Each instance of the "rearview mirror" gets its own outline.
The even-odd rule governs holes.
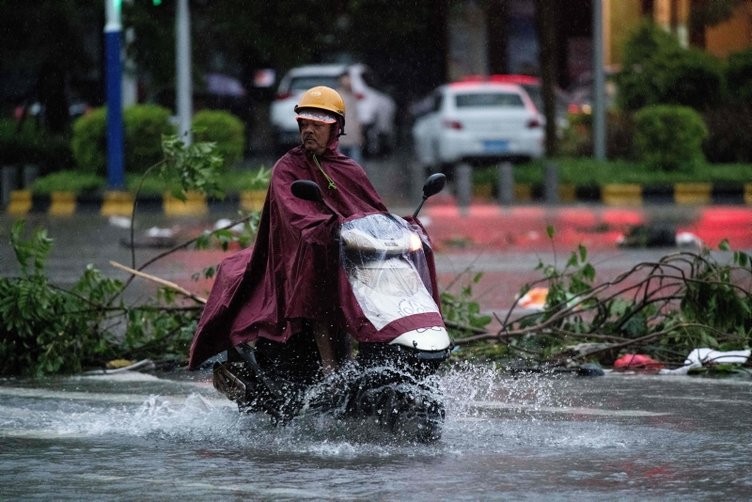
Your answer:
[[[297,180],[292,183],[291,188],[292,194],[298,198],[305,200],[320,202],[323,200],[322,194],[318,184],[310,180]]]
[[[434,173],[427,178],[424,184],[423,189],[423,197],[426,198],[430,197],[442,191],[445,185],[446,181],[446,176],[441,173]]]

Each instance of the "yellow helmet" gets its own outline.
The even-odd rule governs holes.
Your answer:
[[[341,135],[344,131],[345,115],[345,104],[343,99],[338,92],[331,88],[326,86],[316,86],[306,91],[301,97],[294,109],[299,118],[309,118],[317,121],[315,116],[307,116],[307,111],[321,110],[333,114],[340,123]],[[322,118],[318,121],[330,122]]]

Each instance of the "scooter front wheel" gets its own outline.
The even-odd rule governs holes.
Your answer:
[[[398,391],[393,394],[391,405],[387,409],[390,415],[391,429],[397,436],[414,439],[420,442],[427,443],[439,440],[442,434],[445,415],[444,404],[433,396],[419,395]]]
[[[348,415],[353,416],[369,416],[375,418],[378,424],[398,437],[412,441],[433,442],[441,438],[445,414],[445,410],[438,390],[407,377],[406,375],[387,371],[382,371],[375,374],[365,374],[358,385],[348,407]]]

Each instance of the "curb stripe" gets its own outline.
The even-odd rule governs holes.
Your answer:
[[[588,202],[612,206],[638,207],[647,204],[656,205],[667,204],[684,206],[725,205],[752,206],[752,183],[743,184],[677,183],[672,185],[609,184],[601,186],[574,186],[566,183],[559,186],[559,200],[563,203]],[[98,212],[103,216],[131,216],[135,202],[131,193],[123,191],[107,191],[100,195],[76,195],[68,192],[56,192],[48,196],[36,196],[29,190],[12,190],[5,211],[6,215],[17,216],[45,212],[50,215],[63,217],[82,212]],[[202,194],[188,193],[186,201],[181,201],[168,194],[160,196],[138,198],[138,209],[152,212],[160,211],[169,216],[203,216],[210,213],[215,201],[210,201]],[[266,192],[262,193],[244,192],[229,195],[221,204],[230,205],[242,211],[261,211]],[[515,202],[526,204],[545,200],[543,185],[515,184]]]

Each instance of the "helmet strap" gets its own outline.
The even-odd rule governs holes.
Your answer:
[[[328,189],[333,190],[337,189],[336,185],[334,181],[324,170],[319,162],[318,158],[317,158],[316,154],[312,154],[312,158],[319,170],[328,182]]]

